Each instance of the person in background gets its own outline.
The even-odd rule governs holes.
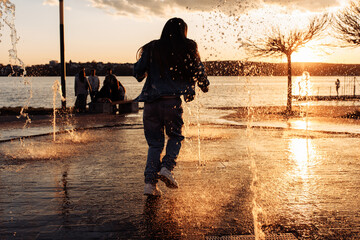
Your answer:
[[[85,69],[83,67],[75,77],[75,96],[77,97],[75,103],[75,110],[78,112],[85,112],[86,110],[86,103],[88,94],[89,86],[90,88],[88,81],[86,77]]]
[[[338,78],[335,82],[337,95],[338,97],[339,95],[340,81]]]
[[[94,102],[95,102],[95,97],[99,90],[99,88],[100,84],[98,76],[96,76],[96,71],[95,69],[91,69],[91,72],[89,78],[88,76],[88,80],[90,87],[91,91],[90,92],[91,101]]]
[[[172,173],[181,147],[181,143],[184,138],[182,134],[182,127],[184,123],[182,116],[183,112],[181,96],[187,101],[193,100],[195,95],[195,86],[196,82],[203,92],[208,92],[209,82],[205,73],[204,67],[200,60],[197,45],[193,40],[187,38],[187,25],[181,18],[173,18],[168,20],[163,29],[159,40],[155,40],[148,43],[139,49],[137,58],[138,60],[134,66],[134,76],[139,82],[146,78],[141,94],[136,100],[144,102],[143,120],[145,137],[149,146],[146,165],[144,174],[145,178],[144,194],[150,196],[156,196],[161,195],[161,191],[157,186],[158,178],[165,182],[166,186],[170,188],[178,188],[178,184]],[[160,161],[160,156],[163,150],[165,143],[165,136],[164,132],[166,132],[168,139],[166,146],[166,153]]]
[[[107,92],[106,94],[111,101],[119,101],[124,100],[126,91],[124,86],[119,82],[114,74],[112,74],[112,69],[108,69],[108,74],[107,74],[103,83],[103,85]]]

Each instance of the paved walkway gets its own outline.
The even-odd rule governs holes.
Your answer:
[[[10,116],[0,116],[0,141],[2,142],[23,137],[51,134],[55,131],[60,133],[75,129],[79,129],[96,128],[117,126],[124,125],[142,125],[142,120],[141,113],[124,114],[120,115],[108,114],[92,114],[88,113],[86,114],[56,115],[55,120],[53,116],[46,115],[29,116],[29,121],[26,117]],[[56,125],[52,124],[56,121]]]
[[[198,139],[198,128],[192,125],[185,128],[186,138],[174,173],[180,185],[178,190],[167,189],[163,183],[158,183],[164,194],[161,198],[148,198],[143,195],[143,172],[147,149],[141,126],[141,114],[125,116],[82,116],[69,120],[73,126],[85,129],[57,135],[54,143],[52,135],[0,143],[0,239],[204,239],[209,236],[254,235],[254,226],[259,226],[267,234],[291,233],[299,239],[360,239],[360,160],[357,149],[360,143],[360,137],[346,134],[335,134],[286,129],[249,129],[239,126],[205,124],[200,127],[200,146]],[[32,123],[41,129],[47,120],[39,120]],[[91,126],[98,126],[93,129],[86,129]]]

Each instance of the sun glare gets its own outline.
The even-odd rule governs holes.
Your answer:
[[[300,49],[298,50],[300,51],[292,53],[292,62],[321,62],[322,60],[322,58],[314,53],[314,52],[311,48],[305,47]]]

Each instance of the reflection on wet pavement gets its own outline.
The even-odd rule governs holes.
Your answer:
[[[254,194],[263,212],[259,218],[264,234],[292,233],[299,239],[358,239],[360,235],[360,204],[359,200],[360,172],[360,160],[357,151],[360,141],[359,137],[346,134],[335,134],[286,129],[253,129],[250,140],[246,134],[246,129],[233,127],[201,125],[201,156],[206,165],[198,166],[198,151],[197,131],[192,125],[185,131],[187,136],[174,173],[181,187],[177,190],[167,189],[164,184],[158,183],[164,194],[161,198],[147,198],[142,195],[143,185],[143,172],[147,149],[142,129],[133,129],[125,127],[79,131],[76,138],[60,135],[56,142],[52,142],[52,135],[15,142],[1,143],[0,150],[0,239],[87,239],[91,238],[110,239],[203,239],[207,236],[248,235],[255,234],[252,211]],[[249,188],[254,178],[250,160],[256,161],[257,178],[255,192]]]

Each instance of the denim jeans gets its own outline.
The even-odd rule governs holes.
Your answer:
[[[180,97],[174,98],[161,98],[151,102],[145,102],[144,107],[143,119],[145,136],[149,147],[148,152],[147,161],[144,174],[145,176],[145,183],[150,183],[152,184],[157,183],[157,179],[158,173],[162,167],[165,167],[171,171],[175,166],[177,157],[181,147],[181,143],[184,138],[182,134],[182,127],[184,123],[182,117],[183,111]],[[165,155],[160,162],[160,156],[164,148],[165,142],[165,136],[164,131],[168,137]]]
[[[85,112],[86,110],[86,104],[87,98],[87,94],[78,94],[75,102],[75,109],[79,111],[80,112]]]

